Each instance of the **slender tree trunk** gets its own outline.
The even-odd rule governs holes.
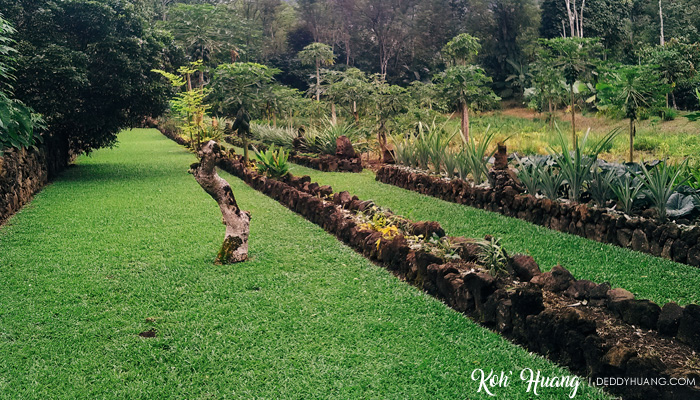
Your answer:
[[[359,122],[359,114],[357,110],[357,106],[356,101],[353,101],[353,114],[355,122]]]
[[[662,9],[662,5],[661,0],[659,0],[659,6],[660,26],[660,45],[664,46],[665,45],[664,28],[663,14]]]
[[[552,102],[551,98],[549,99],[548,100],[548,107],[549,113],[548,117],[549,121],[549,126],[551,130],[553,127],[553,109]]]
[[[336,107],[335,103],[331,103],[331,121],[334,126],[337,122],[337,118]]]
[[[316,62],[316,101],[319,102],[320,100],[320,60],[317,59]]]
[[[187,92],[192,91],[192,85],[191,74],[187,73],[189,74],[186,74],[187,82]]]
[[[274,112],[272,113],[273,117],[273,125],[276,129],[277,125],[277,114]]]
[[[571,110],[572,132],[572,137],[573,141],[572,142],[575,149],[577,146],[576,123],[575,122],[575,98],[573,88],[573,83],[570,84],[571,100]]]
[[[630,118],[629,125],[629,161],[630,163],[634,162],[634,138],[635,134],[634,129],[634,119]]]
[[[230,264],[247,260],[248,256],[248,243],[250,219],[250,214],[239,209],[231,188],[227,181],[220,177],[216,171],[216,165],[220,158],[220,146],[214,141],[209,141],[204,145],[199,153],[200,157],[200,162],[192,165],[190,171],[200,185],[219,205],[223,218],[223,222],[226,226],[225,239],[216,259],[216,264]]]
[[[462,128],[462,134],[465,141],[466,142],[470,141],[469,140],[470,131],[469,124],[469,119],[468,108],[466,104],[462,104]]]
[[[672,100],[672,104],[674,109],[678,109],[677,106],[674,92],[672,91],[671,90],[670,95]]]

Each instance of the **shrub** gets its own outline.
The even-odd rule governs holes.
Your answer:
[[[638,176],[644,188],[645,193],[659,213],[659,217],[662,221],[666,220],[667,212],[667,204],[676,187],[684,183],[689,178],[680,178],[688,164],[686,159],[681,165],[673,166],[665,161],[660,163],[653,168],[649,168],[643,162],[641,165],[641,172]]]
[[[472,135],[469,139],[463,142],[463,151],[458,153],[457,162],[458,162],[457,169],[461,179],[466,180],[468,175],[470,175],[475,184],[479,185],[486,181],[488,176],[489,164],[489,160],[493,155],[495,151],[487,152],[491,142],[495,136],[495,132],[490,132],[489,126],[487,129],[481,141],[478,144]]]
[[[268,150],[261,152],[254,148],[255,155],[258,161],[257,168],[259,172],[270,178],[276,179],[280,179],[288,175],[290,166],[288,160],[288,153],[282,148],[276,148],[272,145]]]
[[[310,153],[323,154],[335,154],[336,150],[336,142],[339,137],[346,136],[352,143],[356,143],[362,136],[362,130],[353,124],[342,122],[332,123],[329,119],[325,119],[324,126],[320,129],[311,129],[305,133],[303,144],[303,150]]]
[[[275,127],[265,124],[257,124],[251,123],[251,133],[254,138],[262,142],[287,148],[292,148],[292,142],[297,135],[295,129],[288,127]]]
[[[613,182],[611,188],[617,199],[622,211],[627,214],[632,215],[634,203],[642,187],[642,183],[639,179],[635,179],[630,173],[626,173],[626,174],[616,177]]]

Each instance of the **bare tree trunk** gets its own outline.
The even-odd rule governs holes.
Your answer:
[[[320,100],[320,61],[318,58],[316,61],[316,101],[319,102]]]
[[[549,125],[550,129],[553,129],[554,118],[553,113],[552,101],[551,97],[548,101],[548,105],[549,113],[548,117],[549,121]]]
[[[572,142],[575,149],[577,146],[576,123],[575,120],[575,98],[573,88],[573,83],[570,84],[571,100],[571,110],[572,132],[572,136],[573,140]]]
[[[335,103],[332,102],[331,105],[331,121],[334,126],[337,122],[337,118],[336,107]]]
[[[675,95],[673,91],[671,91],[670,94],[672,101],[673,108],[677,110],[678,108],[676,102]]]
[[[465,142],[468,142],[469,140],[470,131],[469,126],[469,119],[468,108],[466,104],[462,104],[462,132]]]
[[[629,136],[629,162],[632,163],[634,162],[634,147],[633,149],[635,132],[634,129],[634,121],[631,117],[630,119]]]
[[[662,9],[662,5],[661,0],[659,0],[659,6],[660,26],[660,45],[665,46],[664,29],[663,14]]]
[[[220,156],[220,146],[214,141],[209,141],[202,148],[199,154],[201,158],[200,162],[192,165],[190,171],[200,185],[219,205],[223,218],[223,222],[226,226],[225,239],[216,259],[216,264],[230,264],[247,260],[248,256],[248,244],[250,217],[248,212],[240,210],[228,182],[219,176],[215,168]]]
[[[357,105],[356,101],[353,101],[353,114],[355,121],[355,122],[359,122],[359,114],[357,110]]]

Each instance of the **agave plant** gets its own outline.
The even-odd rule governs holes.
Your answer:
[[[274,145],[263,152],[258,151],[255,147],[253,148],[258,162],[257,168],[259,172],[270,178],[276,179],[280,179],[288,175],[290,166],[288,160],[288,153],[282,148],[275,149]]]
[[[629,172],[620,176],[617,176],[613,181],[611,188],[617,199],[622,211],[628,215],[632,214],[634,202],[637,198],[642,187],[642,183],[639,179],[635,179]]]
[[[477,186],[485,182],[488,176],[488,161],[493,155],[495,150],[488,152],[491,142],[495,136],[495,132],[490,133],[490,126],[488,126],[484,135],[481,141],[477,143],[475,139],[471,137],[467,140],[463,139],[463,151],[459,153],[457,158],[458,164],[457,170],[461,179],[466,180],[470,174],[472,179]]]
[[[329,119],[325,119],[323,125],[320,129],[311,129],[306,132],[302,149],[306,152],[310,153],[325,154],[335,154],[337,139],[342,136],[346,136],[352,143],[356,143],[362,136],[361,129],[356,126],[357,125],[341,122],[332,123]]]
[[[391,135],[390,139],[394,146],[394,152],[393,152],[395,160],[398,164],[410,167],[417,167],[417,160],[416,155],[415,148],[412,137],[407,137],[395,136]]]
[[[605,171],[595,168],[591,175],[591,179],[588,186],[588,189],[594,202],[600,207],[604,207],[608,201],[612,199],[615,194],[614,193],[612,188],[613,182],[617,176],[614,170],[609,169]]]
[[[575,143],[572,151],[569,151],[566,139],[557,126],[557,135],[556,139],[561,151],[551,149],[556,155],[556,163],[568,187],[568,198],[573,201],[579,201],[581,196],[590,177],[598,156],[614,139],[620,130],[614,130],[609,133],[599,141],[591,145],[588,154],[586,154],[587,143],[590,130],[586,134],[582,140]]]
[[[264,124],[251,124],[251,133],[253,138],[262,142],[288,148],[292,147],[293,140],[297,136],[297,132],[292,127],[275,127]]]
[[[645,193],[652,202],[657,211],[661,220],[665,222],[667,215],[667,203],[677,187],[689,179],[688,177],[684,178],[681,176],[684,172],[686,168],[688,159],[675,168],[666,161],[662,162],[652,169],[647,167],[643,162],[641,166],[641,172],[638,176],[644,188]]]
[[[458,165],[457,155],[452,151],[446,151],[444,155],[443,161],[444,171],[448,178],[453,178],[457,169]]]
[[[527,163],[523,160],[516,156],[516,159],[519,165],[518,173],[518,177],[528,193],[533,195],[537,195],[539,184],[539,166],[535,163]]]
[[[544,196],[550,199],[555,200],[559,198],[559,192],[564,180],[564,176],[561,172],[556,170],[553,166],[547,165],[543,167],[537,166],[539,181],[538,188],[540,189]]]
[[[477,242],[480,251],[478,257],[481,264],[489,269],[490,274],[495,277],[502,275],[506,275],[507,273],[508,256],[501,243],[499,238],[489,237]]]

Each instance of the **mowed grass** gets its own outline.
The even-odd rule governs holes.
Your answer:
[[[549,270],[558,263],[570,270],[577,279],[587,279],[597,282],[610,282],[613,287],[622,287],[634,293],[640,298],[649,299],[661,304],[674,300],[680,304],[697,303],[700,299],[700,269],[645,254],[555,231],[517,219],[445,201],[375,181],[375,174],[369,169],[360,174],[342,173],[326,173],[296,165],[290,171],[296,175],[310,175],[312,180],[323,185],[331,185],[335,191],[347,191],[365,200],[372,199],[377,203],[411,219],[439,221],[448,235],[481,238],[488,234],[501,238],[505,249],[512,254],[517,252],[532,255],[543,270]]]
[[[493,389],[498,398],[529,399],[532,395],[518,377],[521,368],[541,370],[544,375],[568,374],[565,370],[512,344],[375,266],[316,226],[226,174],[241,206],[252,212],[251,262],[221,267],[211,264],[225,232],[218,207],[185,171],[195,157],[153,130],[124,131],[117,149],[96,151],[92,157],[83,157],[0,230],[0,398],[29,399],[98,398],[218,398],[312,399],[317,398],[378,398],[473,399],[488,398],[469,377],[475,368],[511,372],[508,387]],[[540,389],[538,399],[567,399],[570,389]],[[591,399],[607,398],[595,389],[582,385],[576,398]],[[151,329],[157,330],[156,338],[141,338],[138,333]]]

